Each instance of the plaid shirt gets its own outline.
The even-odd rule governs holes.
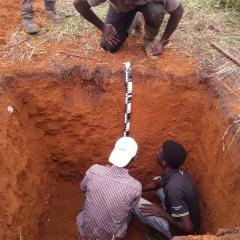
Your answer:
[[[127,232],[127,228],[131,215],[132,211],[139,201],[142,191],[142,187],[140,183],[128,174],[128,170],[114,166],[103,166],[96,164],[88,169],[84,178],[81,183],[81,190],[86,192],[86,197],[85,202],[81,211],[77,218],[77,223],[78,229],[83,237],[86,239],[97,240],[110,240],[114,237],[119,238],[123,238]]]

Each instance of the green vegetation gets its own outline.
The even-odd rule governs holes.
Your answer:
[[[240,11],[240,0],[210,0],[210,4],[213,6],[220,7],[224,7],[230,9],[230,8],[232,9],[236,9],[234,10]]]

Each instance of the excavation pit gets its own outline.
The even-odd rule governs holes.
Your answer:
[[[1,111],[1,165],[0,172],[2,181],[0,194],[1,202],[1,239],[11,239],[48,240],[52,239],[65,240],[77,239],[77,231],[75,227],[75,218],[80,209],[84,196],[79,189],[79,183],[87,169],[94,163],[106,164],[109,155],[116,139],[123,134],[124,104],[125,89],[124,84],[124,72],[120,71],[112,73],[103,67],[95,67],[88,69],[81,66],[76,66],[70,69],[58,72],[18,73],[13,76],[7,76],[2,79],[1,102],[4,106],[11,105],[14,110],[12,114],[6,111]],[[201,232],[215,233],[219,228],[234,227],[240,223],[239,206],[240,197],[239,192],[239,150],[235,141],[227,155],[223,154],[222,147],[222,137],[228,124],[228,119],[223,113],[219,105],[219,101],[215,94],[193,74],[176,77],[169,74],[160,72],[157,68],[152,68],[145,72],[134,70],[133,98],[131,128],[130,133],[137,141],[139,145],[139,153],[130,171],[133,176],[142,181],[146,181],[155,175],[159,175],[159,168],[154,161],[156,152],[161,143],[167,139],[175,139],[183,144],[189,152],[185,167],[193,177],[199,191],[201,202],[202,225]],[[126,239],[143,239],[143,233],[138,222],[135,220]]]

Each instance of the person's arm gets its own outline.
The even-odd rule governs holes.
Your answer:
[[[153,54],[155,55],[159,55],[161,54],[163,50],[165,45],[168,44],[169,40],[169,39],[174,32],[178,26],[181,19],[183,15],[184,10],[182,5],[181,2],[177,9],[170,13],[170,17],[167,24],[166,28],[160,41],[153,45],[152,50],[153,48]]]
[[[91,7],[87,0],[74,0],[73,4],[76,9],[81,15],[81,16],[94,25],[100,30],[103,31],[104,26],[104,22],[99,18],[98,17],[91,9]]]
[[[96,164],[92,166],[87,170],[87,171],[83,179],[80,184],[80,188],[82,192],[86,192],[87,191],[87,187],[89,182],[93,177],[95,169],[99,168],[98,167],[98,165]]]
[[[184,10],[182,4],[180,3],[179,7],[172,12],[170,13],[170,17],[168,22],[166,28],[162,37],[162,40],[167,41],[165,40],[169,40],[170,36],[171,36],[178,26],[181,19],[183,15]]]
[[[87,188],[87,185],[89,181],[89,178],[87,174],[83,177],[85,178],[81,181],[80,186],[80,188],[82,192],[86,192]]]
[[[74,6],[76,9],[81,15],[81,16],[94,25],[102,32],[104,37],[107,41],[107,42],[111,44],[115,44],[119,41],[117,32],[116,31],[112,24],[105,24],[91,9],[91,7],[87,0],[74,0]]]
[[[179,217],[173,217],[165,211],[164,211],[160,205],[154,204],[143,204],[140,209],[142,213],[147,216],[152,216],[161,217],[165,219],[176,228],[184,232],[186,235],[191,234],[192,234],[194,230],[192,221],[190,217],[189,212],[187,215]]]
[[[157,179],[153,179],[149,182],[145,184],[143,184],[143,192],[155,190],[160,187],[160,180],[159,178]]]
[[[193,223],[191,218],[190,215],[188,206],[186,202],[186,197],[183,191],[176,186],[171,186],[171,188],[166,188],[165,190],[168,197],[168,203],[170,206],[170,214],[164,210],[162,208],[160,205],[154,204],[143,205],[140,210],[145,214],[149,216],[154,216],[161,217],[165,219],[175,227],[179,229],[185,233],[186,234],[192,234],[194,231]]]
[[[140,200],[142,193],[142,186],[139,182],[139,185],[136,187],[138,188],[134,193],[132,197],[132,200],[130,204],[131,211],[133,212],[134,209],[138,204]]]

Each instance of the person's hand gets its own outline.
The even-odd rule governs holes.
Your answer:
[[[105,24],[103,28],[103,32],[102,30],[103,36],[107,42],[111,45],[116,44],[119,42],[119,37],[117,32],[112,24]]]
[[[161,206],[156,204],[142,204],[140,208],[140,211],[146,216],[152,216],[161,217],[165,218],[167,213],[163,210]]]
[[[167,45],[169,41],[170,40],[160,40],[162,41],[157,42],[152,45],[152,51],[153,55],[161,55],[164,49],[165,45]]]

